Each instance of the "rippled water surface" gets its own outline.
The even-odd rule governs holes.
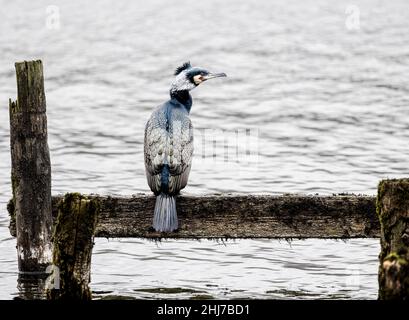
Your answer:
[[[13,62],[41,58],[44,64],[54,194],[75,191],[109,194],[129,194],[149,191],[144,177],[143,154],[143,128],[152,108],[166,100],[173,69],[186,59],[215,71],[226,72],[229,77],[204,84],[193,92],[194,103],[191,115],[194,128],[227,134],[247,128],[257,136],[249,148],[258,154],[256,165],[217,161],[201,161],[196,156],[186,193],[224,192],[265,193],[301,192],[326,194],[344,192],[375,194],[377,183],[382,178],[408,176],[409,158],[409,111],[408,107],[409,41],[409,3],[404,0],[376,1],[367,0],[351,1],[360,11],[360,30],[349,30],[346,26],[346,6],[338,1],[208,1],[204,2],[176,1],[53,1],[59,10],[60,28],[53,30],[48,1],[1,1],[0,8],[0,298],[10,299],[17,294],[15,240],[9,237],[6,204],[11,195],[9,145],[8,98],[17,96]],[[222,243],[203,241],[167,241],[159,244],[136,239],[97,239],[93,257],[92,289],[98,297],[124,296],[138,298],[189,298],[199,296],[222,298],[376,298],[379,240],[373,239],[340,242],[327,240],[285,241],[250,240]],[[221,154],[224,146],[209,150],[200,145],[196,152]]]

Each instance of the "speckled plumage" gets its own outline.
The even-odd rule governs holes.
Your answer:
[[[145,165],[147,178],[150,189],[157,195],[163,192],[170,195],[175,195],[186,186],[192,162],[193,148],[193,130],[188,111],[186,107],[176,99],[172,99],[156,108],[147,123],[145,130],[144,152],[145,156]],[[165,165],[169,165],[169,170],[168,179],[162,177]],[[162,184],[162,180],[168,180],[168,187]]]

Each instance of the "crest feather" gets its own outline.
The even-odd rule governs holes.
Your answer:
[[[187,69],[191,68],[191,65],[189,60],[188,62],[186,62],[182,65],[176,68],[175,72],[174,73],[175,77],[176,76],[182,72],[183,71]]]

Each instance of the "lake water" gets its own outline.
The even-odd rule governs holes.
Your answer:
[[[343,192],[375,194],[379,179],[408,176],[409,160],[409,85],[409,3],[405,0],[376,1],[353,0],[350,7],[336,0],[292,1],[158,1],[52,1],[12,1],[0,0],[0,298],[10,299],[16,296],[17,265],[14,239],[9,237],[6,204],[11,195],[8,108],[8,97],[17,97],[13,62],[41,58],[44,64],[49,136],[54,194],[72,191],[106,194],[129,194],[149,191],[144,175],[143,154],[143,132],[145,123],[153,108],[167,99],[173,69],[186,60],[214,71],[227,73],[228,78],[209,81],[192,92],[194,100],[191,118],[197,133],[206,132],[204,144],[197,146],[187,193],[239,192],[244,193],[279,193],[292,192],[329,194]],[[356,239],[345,242],[330,240],[279,241],[267,240],[243,240],[224,243],[208,241],[166,241],[159,244],[138,239],[97,239],[93,257],[91,286],[97,298],[123,296],[137,298],[190,298],[201,295],[218,298],[317,298],[374,299],[377,295],[377,258],[380,248],[378,239]],[[209,146],[208,139],[233,134],[247,129],[253,139],[246,151],[258,155],[252,162],[219,161],[224,145]],[[226,146],[235,148],[234,142],[228,142]]]

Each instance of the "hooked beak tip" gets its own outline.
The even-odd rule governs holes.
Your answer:
[[[205,80],[207,80],[215,78],[223,77],[227,77],[226,73],[209,73],[206,77],[205,75]]]

